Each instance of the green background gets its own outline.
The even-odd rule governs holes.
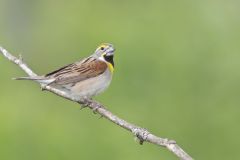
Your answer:
[[[130,1],[104,0],[68,0],[0,0],[0,44],[15,55],[21,54],[30,67],[38,74],[44,74],[91,54],[100,43],[105,42],[113,43],[116,49],[115,60],[116,67],[112,84],[106,92],[95,98],[108,108],[122,118],[148,129],[157,135],[176,140],[180,146],[196,159],[212,160],[227,159],[240,159],[240,131],[240,0],[203,0],[199,1],[185,0],[134,0]],[[40,160],[95,159],[132,160],[177,159],[174,155],[165,149],[146,143],[142,146],[138,145],[130,133],[104,119],[99,119],[99,115],[94,115],[89,109],[79,110],[79,105],[47,92],[41,92],[39,87],[36,83],[27,81],[12,81],[11,78],[27,75],[21,70],[0,55],[0,160]]]

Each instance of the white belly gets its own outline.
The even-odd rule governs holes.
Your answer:
[[[96,77],[91,78],[83,81],[81,81],[74,86],[70,88],[70,94],[76,98],[80,99],[85,98],[90,98],[104,91],[110,84],[112,77],[112,75],[108,68],[104,73]]]

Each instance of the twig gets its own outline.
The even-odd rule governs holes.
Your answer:
[[[156,136],[145,129],[128,122],[120,118],[112,113],[108,110],[101,104],[95,101],[90,99],[86,99],[80,102],[64,92],[53,87],[40,84],[42,88],[42,89],[47,90],[57,95],[72,101],[76,102],[93,110],[97,113],[116,124],[134,134],[138,139],[141,145],[144,141],[149,142],[155,144],[159,146],[165,147],[170,151],[176,155],[179,159],[184,160],[192,160],[192,159],[180,146],[179,147],[175,141],[166,139],[167,138],[161,138]],[[0,46],[0,52],[10,61],[16,64],[31,77],[36,76],[37,76],[27,65],[27,64],[23,62],[22,57],[18,58],[17,58],[8,52],[7,50]]]

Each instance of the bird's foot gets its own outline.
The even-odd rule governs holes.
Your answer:
[[[97,114],[97,110],[100,108],[102,108],[102,106],[96,103],[95,104],[92,108],[94,114]],[[101,117],[100,116],[100,118],[101,118]]]
[[[83,98],[78,102],[81,106],[80,110],[81,109],[82,109],[86,107],[90,107],[88,108],[92,109],[93,113],[96,114],[98,113],[98,109],[101,108],[103,108],[103,106],[97,102],[91,99],[91,98],[86,97],[84,98]]]
[[[84,108],[89,107],[91,104],[91,99],[86,97],[83,98],[77,102],[79,103],[81,107],[80,106],[80,110]]]

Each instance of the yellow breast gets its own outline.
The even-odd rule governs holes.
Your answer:
[[[111,63],[107,62],[108,67],[111,72],[112,74],[114,70],[114,69],[113,65]]]

